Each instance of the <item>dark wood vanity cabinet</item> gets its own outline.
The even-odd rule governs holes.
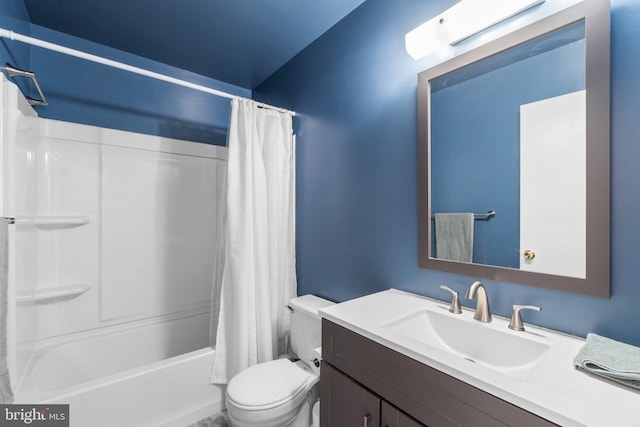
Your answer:
[[[424,426],[388,403],[327,363],[323,361],[321,374],[322,378],[321,387],[322,400],[321,411],[321,426],[352,426],[375,427],[381,426],[386,427],[419,427]]]
[[[323,362],[321,369],[321,397],[321,422],[321,426],[359,426],[376,427],[380,425],[380,398],[328,364]]]
[[[322,335],[322,346],[323,358],[320,383],[321,413],[320,420],[321,427],[367,427],[468,426],[472,427],[507,426],[527,427],[556,425],[548,421],[470,385],[323,318]]]
[[[385,401],[381,401],[381,426],[386,427],[422,427],[425,425],[416,421],[403,412],[394,407]]]

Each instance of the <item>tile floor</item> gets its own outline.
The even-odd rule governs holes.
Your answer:
[[[226,415],[226,412],[222,412],[224,413],[217,414],[199,421],[186,427],[232,427]]]

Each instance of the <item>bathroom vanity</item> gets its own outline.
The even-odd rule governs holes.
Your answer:
[[[472,311],[464,308],[462,314],[449,313],[449,304],[392,289],[323,309],[321,388],[321,426],[409,427],[422,426],[628,426],[637,425],[640,403],[640,393],[591,376],[574,368],[572,360],[584,343],[582,339],[527,325],[523,333],[508,329],[508,320],[495,315],[491,324],[474,321]]]
[[[325,320],[323,324],[322,406],[323,414],[323,426],[357,425],[390,427],[439,426],[467,425],[472,426],[516,425],[521,426],[550,426],[554,424],[439,371],[330,321]]]

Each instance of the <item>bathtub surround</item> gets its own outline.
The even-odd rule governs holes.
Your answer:
[[[13,394],[7,360],[7,319],[8,297],[8,258],[9,254],[8,249],[9,245],[8,240],[8,228],[9,224],[7,220],[3,218],[0,221],[0,403],[12,403],[14,399]]]
[[[7,123],[17,122],[16,130],[26,130],[16,138],[3,141],[8,152],[15,150],[14,165],[16,188],[13,193],[5,192],[7,210],[16,212],[16,252],[15,261],[16,293],[21,303],[17,305],[18,344],[28,344],[68,334],[79,333],[154,318],[160,322],[179,314],[209,312],[213,269],[210,260],[215,256],[217,188],[217,168],[225,163],[226,149],[211,145],[191,143],[89,126],[24,116],[7,109]],[[203,317],[202,325],[180,341],[194,351],[208,345],[208,318]],[[42,290],[64,290],[73,285],[82,285],[83,293],[70,293],[59,300],[41,302]],[[11,83],[5,83],[5,88],[16,88]],[[32,334],[21,328],[31,326]]]
[[[2,155],[2,190],[0,216],[16,217],[10,244],[10,291],[9,330],[9,365],[16,403],[46,402],[70,404],[73,425],[99,427],[123,425],[183,426],[223,410],[223,388],[208,384],[214,351],[208,347],[212,270],[211,261],[215,256],[218,190],[217,171],[226,160],[226,148],[39,118],[13,83],[0,76],[3,132],[0,141]]]
[[[286,305],[296,292],[294,217],[295,165],[294,139],[292,131],[292,118],[291,114],[260,108],[254,101],[234,99],[232,103],[228,148],[226,204],[220,236],[223,240],[221,303],[216,336],[216,355],[211,377],[211,383],[226,384],[237,373],[250,366],[276,358],[287,350],[287,335],[289,327],[289,314]]]

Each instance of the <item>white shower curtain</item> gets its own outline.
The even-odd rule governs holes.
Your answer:
[[[219,315],[217,329],[215,358],[210,383],[225,384],[238,372],[252,365],[273,359],[287,350],[289,323],[288,301],[296,292],[294,216],[295,157],[291,115],[258,107],[254,101],[233,99],[228,141],[227,188],[226,205],[221,233],[223,240],[220,271],[222,277]]]
[[[7,362],[8,353],[7,348],[7,322],[8,300],[8,273],[9,241],[8,229],[9,223],[5,217],[0,220],[0,404],[11,404],[14,400]]]

